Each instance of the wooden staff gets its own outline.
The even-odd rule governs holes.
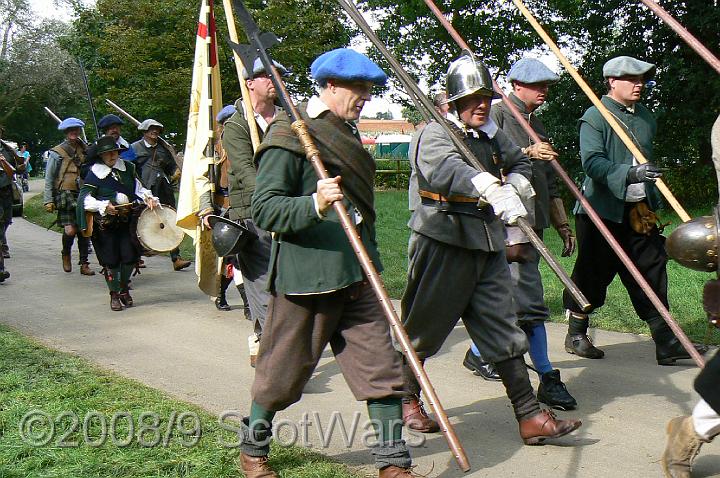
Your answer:
[[[422,389],[437,415],[441,425],[441,429],[458,464],[463,471],[471,470],[467,456],[454,431],[431,383],[421,364],[419,359],[385,289],[383,282],[374,265],[342,201],[335,201],[332,205],[340,220],[341,224],[362,268],[376,295],[393,332],[409,364],[420,383]],[[246,32],[251,46],[231,44],[236,51],[241,50],[244,66],[252,68],[255,57],[259,56],[277,91],[281,102],[292,122],[291,126],[303,146],[307,157],[320,179],[329,179],[330,177],[321,160],[318,148],[309,132],[307,125],[302,119],[266,49],[280,41],[271,33],[261,33],[241,0],[233,0],[235,11]]]
[[[243,104],[245,108],[247,119],[250,129],[250,135],[254,152],[260,144],[260,140],[258,128],[254,115],[254,110],[246,82],[243,78],[242,73],[243,66],[242,61],[238,53],[233,50],[234,60],[240,86]],[[223,0],[224,9],[230,40],[234,43],[239,43],[232,7],[231,0]],[[252,68],[247,70],[250,76],[252,76]]]
[[[720,60],[695,37],[685,28],[668,12],[653,0],[639,0],[646,6],[672,29],[715,70],[720,74]]]
[[[581,88],[632,154],[640,164],[647,163],[647,159],[633,142],[628,135],[585,81],[567,59],[543,28],[537,21],[521,0],[512,0],[516,6],[548,46]],[[671,192],[667,186],[661,179],[657,179],[655,183],[658,188],[683,222],[688,222],[691,218]]]

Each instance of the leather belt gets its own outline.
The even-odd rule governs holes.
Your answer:
[[[419,190],[419,195],[425,198],[440,202],[457,203],[470,203],[477,204],[478,198],[471,197],[459,195],[451,195],[447,197],[441,195],[437,193],[432,192],[423,190]]]

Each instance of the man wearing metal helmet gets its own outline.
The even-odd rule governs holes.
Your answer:
[[[63,270],[68,273],[72,271],[71,249],[77,235],[78,242],[80,271],[82,275],[92,276],[96,273],[90,269],[88,260],[89,250],[89,239],[78,234],[76,214],[76,209],[81,179],[81,171],[85,161],[86,146],[80,137],[81,130],[84,126],[84,122],[76,118],[70,117],[65,119],[58,125],[58,129],[64,132],[66,138],[64,142],[52,148],[49,152],[45,178],[44,201],[45,209],[49,212],[57,211],[57,223],[64,228],[62,236],[62,260]]]
[[[511,225],[528,214],[522,201],[532,199],[530,161],[490,117],[491,100],[494,94],[490,72],[473,55],[465,53],[450,64],[446,80],[448,100],[453,102],[460,125],[456,130],[487,171],[480,172],[467,162],[440,124],[433,122],[414,135],[410,150],[410,158],[416,169],[421,202],[410,219],[409,269],[407,287],[402,299],[402,316],[409,337],[420,359],[426,359],[436,354],[461,317],[470,336],[496,367],[513,405],[521,437],[526,444],[535,444],[570,433],[581,425],[580,420],[557,420],[552,411],[541,409],[532,389],[523,357],[528,348],[526,336],[517,325],[512,305],[512,283],[505,253],[505,232],[503,223]],[[425,432],[438,431],[438,425],[426,415],[419,401],[420,387],[409,366],[405,365],[405,381],[411,396],[404,402],[404,417],[408,427]],[[501,172],[508,182],[501,184]]]
[[[560,198],[555,174],[549,162],[556,158],[557,154],[548,142],[548,135],[543,124],[534,112],[545,102],[549,85],[559,81],[559,77],[539,60],[532,58],[523,58],[512,65],[507,77],[512,85],[513,91],[508,97],[523,115],[543,142],[533,143],[525,130],[504,102],[493,105],[490,116],[515,144],[521,147],[532,161],[532,185],[535,192],[534,203],[534,228],[540,238],[552,223],[563,241],[562,257],[572,256],[575,248],[575,239],[569,224],[562,199]],[[545,303],[542,280],[539,270],[539,254],[532,249],[530,261],[522,262],[510,262],[510,269],[513,282],[513,302],[519,325],[527,335],[529,343],[529,354],[540,379],[538,399],[551,407],[564,410],[575,409],[577,401],[570,395],[561,379],[559,370],[553,368],[548,355],[547,337],[544,323],[551,314]],[[483,361],[477,349],[474,345],[466,354],[463,365],[487,380],[499,380],[493,366]]]
[[[656,122],[652,114],[640,101],[644,85],[655,74],[655,65],[627,56],[610,59],[602,68],[608,85],[608,94],[602,97],[602,102],[650,162],[640,165],[594,105],[590,107],[580,120],[580,150],[583,169],[587,175],[582,192],[608,228],[666,307],[668,307],[665,241],[656,225],[658,221],[654,212],[660,205],[660,193],[653,182],[663,174],[652,162],[653,141],[656,131]],[[604,305],[608,286],[618,274],[628,293],[638,317],[647,323],[656,346],[656,360],[659,365],[672,365],[679,359],[691,358],[687,352],[641,288],[620,261],[578,202],[575,209],[578,240],[578,255],[572,274],[572,280],[587,298],[594,310]],[[605,354],[588,339],[589,313],[582,312],[566,289],[563,300],[569,322],[565,345],[566,352],[590,359],[601,359]],[[698,351],[703,354],[707,349],[699,346]]]
[[[13,196],[13,175],[23,171],[25,166],[22,158],[17,155],[14,148],[2,140],[4,128],[0,125],[0,250],[0,282],[6,281],[10,274],[5,270],[4,259],[10,257],[7,241],[6,234],[8,228],[12,222]]]
[[[180,176],[180,170],[171,152],[158,140],[164,128],[162,124],[153,119],[146,119],[138,125],[138,130],[142,132],[143,137],[130,145],[134,152],[138,173],[144,186],[152,191],[154,195],[158,197],[161,203],[176,208],[176,202],[173,182],[178,180]],[[170,256],[175,272],[186,268],[192,263],[180,257],[180,251],[177,247],[170,252]]]
[[[348,49],[336,49],[321,55],[312,64],[311,75],[319,83],[320,93],[298,108],[316,143],[331,179],[319,180],[285,114],[280,114],[270,126],[256,154],[259,165],[255,192],[251,206],[253,219],[258,226],[274,233],[270,266],[270,287],[272,296],[261,340],[252,392],[253,400],[242,447],[241,462],[245,476],[253,478],[278,476],[267,465],[272,420],[276,412],[298,401],[328,343],[356,400],[365,401],[378,436],[372,451],[381,478],[409,478],[411,461],[407,446],[402,439],[401,415],[402,378],[399,358],[393,348],[389,327],[377,298],[367,280],[332,206],[335,201],[342,201],[352,214],[358,234],[377,268],[381,269],[375,237],[374,182],[375,162],[362,146],[355,124],[375,85],[386,83],[386,74],[366,56]]]

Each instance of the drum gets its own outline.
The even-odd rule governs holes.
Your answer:
[[[143,247],[155,252],[168,252],[178,247],[181,243],[185,233],[176,225],[177,215],[176,210],[169,206],[162,206],[162,209],[158,207],[153,209],[147,208],[141,213],[137,221],[137,228],[136,233],[139,241]]]

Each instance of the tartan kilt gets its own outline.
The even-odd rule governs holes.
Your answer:
[[[69,225],[77,225],[77,202],[79,194],[77,191],[63,190],[59,192],[55,202],[55,206],[57,211],[57,218],[58,225],[64,226]]]

